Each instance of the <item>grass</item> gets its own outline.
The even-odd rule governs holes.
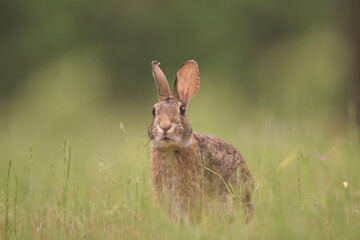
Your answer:
[[[218,126],[212,123],[202,125],[192,124],[196,132],[215,134],[236,146],[242,153],[254,177],[255,187],[253,201],[257,209],[254,219],[245,226],[241,211],[235,212],[232,221],[204,212],[200,223],[182,225],[174,224],[157,206],[152,188],[149,161],[150,154],[146,134],[146,126],[151,116],[140,115],[133,120],[131,116],[111,116],[115,119],[122,119],[121,127],[114,121],[109,123],[109,117],[95,113],[87,118],[100,125],[91,126],[87,122],[82,128],[77,125],[62,132],[52,131],[51,125],[32,130],[29,124],[20,129],[5,133],[0,151],[0,230],[0,239],[240,239],[359,239],[360,235],[360,175],[360,154],[358,129],[353,120],[339,125],[336,119],[323,116],[318,118],[286,119],[262,118],[258,116],[241,120],[229,130],[228,125]],[[199,107],[189,119],[195,120],[203,117]],[[69,136],[61,143],[62,135],[67,132]],[[61,124],[53,129],[62,128]],[[346,188],[343,182],[349,183]]]

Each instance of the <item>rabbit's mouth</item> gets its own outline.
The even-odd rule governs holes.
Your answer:
[[[166,135],[164,135],[160,137],[159,138],[152,142],[153,146],[162,147],[169,147],[177,143],[176,142],[173,138],[172,138]]]
[[[158,136],[151,140],[152,147],[154,147],[159,148],[157,147],[164,148],[173,146],[180,147],[187,147],[191,142],[191,137],[188,139],[183,139],[179,136],[171,134],[163,134],[159,136]]]
[[[172,141],[170,140],[174,140],[165,135],[161,140],[167,142]]]
[[[168,134],[164,134],[161,138],[160,140],[159,138],[159,142],[161,142],[165,144],[173,144],[177,142],[176,138],[173,137],[175,136],[169,136]]]

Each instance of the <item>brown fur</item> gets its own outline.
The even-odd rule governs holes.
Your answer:
[[[149,126],[149,134],[151,145],[151,163],[152,179],[157,199],[162,208],[169,211],[170,216],[177,221],[188,219],[196,219],[202,203],[210,199],[216,199],[225,204],[230,212],[233,206],[233,198],[224,182],[235,191],[244,206],[245,220],[249,219],[253,212],[253,207],[250,201],[253,188],[253,179],[240,153],[231,145],[216,137],[193,133],[185,114],[180,111],[196,93],[199,85],[198,73],[197,65],[193,60],[184,64],[179,70],[175,84],[179,84],[174,90],[181,89],[182,93],[177,93],[170,97],[164,94],[162,89],[158,90],[159,102],[153,106],[155,115]],[[156,64],[154,78],[158,82],[156,71],[161,70]],[[164,84],[164,76],[161,75],[161,84]]]

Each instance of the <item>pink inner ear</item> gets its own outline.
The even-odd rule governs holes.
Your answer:
[[[180,93],[181,98],[184,99],[185,99],[185,94],[184,90],[181,90]]]

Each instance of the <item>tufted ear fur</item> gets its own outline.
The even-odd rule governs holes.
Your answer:
[[[196,95],[197,92],[200,84],[198,75],[199,75],[198,65],[197,64],[194,60],[190,60],[190,61],[185,62],[179,69],[177,73],[174,85],[173,96],[179,100],[186,106],[189,100]]]
[[[152,73],[154,78],[156,82],[158,95],[158,99],[159,101],[165,98],[170,97],[171,93],[170,92],[170,88],[168,83],[166,77],[162,71],[159,66],[161,64],[156,61],[152,61]]]

